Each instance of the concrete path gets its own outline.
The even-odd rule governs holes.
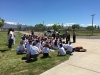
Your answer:
[[[73,43],[74,48],[76,46],[83,46],[86,50],[87,48],[87,52],[75,52],[74,51],[73,56],[70,57],[69,60],[68,60],[64,62],[59,65],[58,65],[55,67],[41,74],[42,75],[100,75],[100,39],[95,39],[91,38],[93,39],[87,38],[89,39],[83,38],[78,38],[77,41],[77,43]]]

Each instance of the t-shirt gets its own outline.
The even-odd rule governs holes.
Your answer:
[[[58,51],[60,54],[61,55],[66,55],[66,52],[64,48],[62,47],[61,46],[58,50]]]
[[[67,48],[67,45],[66,44],[62,44],[63,47],[66,48]]]
[[[31,47],[30,51],[31,55],[40,54],[38,53],[39,51],[38,47],[34,46],[31,46]]]
[[[26,47],[27,53],[25,54],[29,54],[30,50],[32,45],[31,44],[27,44]]]
[[[14,35],[12,31],[10,31],[8,38],[9,39],[13,39],[14,37]],[[11,35],[13,36],[10,36]]]
[[[73,48],[72,45],[67,45],[67,50],[71,52],[72,52]]]
[[[25,45],[23,44],[21,44],[18,49],[20,49],[17,51],[24,52]]]
[[[50,51],[51,50],[47,47],[44,47],[43,49],[43,53],[49,53]]]
[[[41,51],[41,43],[39,41],[36,45],[36,47],[38,47]]]

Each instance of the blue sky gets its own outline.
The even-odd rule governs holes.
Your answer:
[[[99,25],[100,25],[100,0],[0,0],[0,17],[4,19],[6,20],[4,21],[11,22],[16,22],[23,23],[29,25],[33,25],[41,23],[43,23],[43,20],[45,25],[48,24],[48,25],[51,24],[57,24],[55,23],[63,24],[61,23],[69,25],[75,23],[79,24],[83,26],[87,26],[87,25],[91,24],[92,20],[92,19],[91,15],[93,14],[97,14],[94,17],[94,24]]]

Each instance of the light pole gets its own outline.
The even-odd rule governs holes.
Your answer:
[[[44,26],[44,22],[43,20],[43,24]]]
[[[94,28],[93,30],[93,24],[94,16],[95,14],[90,15],[92,16],[92,34],[93,36],[93,32]]]

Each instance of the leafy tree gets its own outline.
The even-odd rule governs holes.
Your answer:
[[[72,29],[78,29],[79,30],[80,29],[80,25],[78,24],[73,24],[72,27]]]
[[[96,29],[97,28],[95,24],[94,28]]]
[[[46,26],[45,26],[42,24],[36,24],[34,28],[36,29],[34,30],[42,31],[46,30]]]
[[[63,23],[62,23],[61,27],[63,30],[64,26]]]
[[[55,24],[51,27],[56,31],[57,31],[62,28],[60,27],[62,26]]]
[[[89,30],[93,30],[95,28],[91,26],[87,26],[86,29]]]
[[[18,31],[22,31],[20,30],[22,29],[20,25],[17,25]]]
[[[0,27],[2,31],[2,28],[4,25],[5,20],[1,18],[0,19]]]
[[[98,28],[99,31],[100,26],[99,28],[99,24],[97,28]]]

